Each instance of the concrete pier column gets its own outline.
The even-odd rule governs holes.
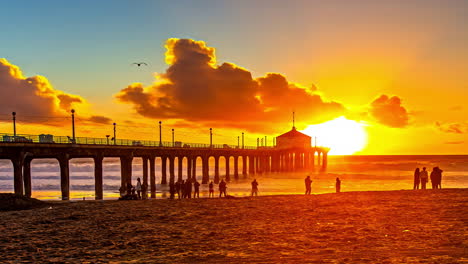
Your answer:
[[[228,181],[230,181],[230,165],[229,158],[230,158],[229,156],[225,156],[226,164],[225,166],[226,170],[225,180]]]
[[[142,185],[146,184],[148,187],[148,158],[146,157],[142,157],[142,170],[143,174]]]
[[[31,175],[31,164],[32,158],[26,158],[24,159],[23,170],[24,190],[24,195],[27,197],[31,197],[32,192]]]
[[[169,156],[169,173],[170,177],[169,182],[171,183],[175,183],[175,157],[173,156]]]
[[[321,167],[322,171],[325,171],[327,167],[327,162],[328,164],[327,160],[328,156],[328,152],[324,152],[323,154],[322,169]]]
[[[128,184],[132,184],[132,166],[133,156],[127,155],[129,156],[122,156],[120,157],[121,165],[121,183],[122,193],[126,193],[128,192],[127,188]]]
[[[60,168],[61,180],[61,184],[62,200],[69,200],[70,196],[69,181],[69,156],[66,154],[58,158]]]
[[[214,177],[214,183],[217,184],[218,184],[220,180],[219,177],[219,156],[215,156],[215,158],[214,156],[215,160]]]
[[[182,177],[183,163],[183,156],[179,156],[178,159],[178,181],[182,181]]]
[[[161,184],[167,184],[167,158],[166,156],[162,156],[161,159],[161,173],[162,177],[161,180]]]
[[[314,150],[311,154],[311,167],[313,171],[315,168],[315,157],[316,151]]]
[[[247,156],[242,156],[243,164],[242,173],[245,178],[247,175]]]
[[[237,180],[239,178],[238,167],[238,156],[234,156],[234,178]]]
[[[187,159],[187,179],[191,179],[192,171],[192,158],[188,156]]]
[[[302,153],[296,152],[294,156],[295,157],[294,164],[294,171],[299,171],[301,167],[300,165],[301,163],[301,156],[300,154]]]
[[[197,157],[195,156],[192,160],[192,179],[196,179],[196,167]]]
[[[14,193],[18,195],[23,195],[23,188],[24,185],[23,172],[24,155],[20,154],[11,160],[13,164],[14,174]]]
[[[255,175],[255,160],[254,156],[248,156],[249,160],[249,173],[253,175],[254,173]]]
[[[321,151],[318,151],[317,154],[317,165],[320,166],[321,164],[321,155],[322,157],[321,153],[322,155]]]
[[[151,198],[156,198],[156,186],[155,169],[155,157],[151,157],[149,158],[150,164],[150,180]]]
[[[261,164],[262,164],[261,160],[261,156],[256,156],[255,159],[255,163],[256,173],[260,174],[262,173]]]
[[[102,200],[103,198],[103,156],[98,155],[93,157],[94,163],[94,168],[95,186],[95,200]]]
[[[209,156],[203,156],[202,159],[202,172],[203,170],[202,179],[202,184],[207,184],[209,181]]]

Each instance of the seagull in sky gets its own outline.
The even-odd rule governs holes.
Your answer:
[[[132,65],[135,64],[139,67],[142,65],[144,65],[148,66],[148,64],[144,62],[137,62],[139,63],[136,62],[134,63],[132,63]]]

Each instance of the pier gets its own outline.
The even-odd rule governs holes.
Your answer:
[[[156,192],[156,173],[155,158],[161,158],[161,185],[183,179],[183,170],[187,171],[186,175],[187,179],[196,179],[197,158],[202,160],[202,184],[207,184],[211,179],[217,184],[220,180],[220,173],[219,168],[220,158],[224,157],[226,164],[224,177],[226,181],[249,175],[273,172],[288,172],[318,170],[325,170],[327,166],[327,158],[328,148],[308,145],[279,145],[271,147],[259,146],[236,146],[224,144],[220,145],[192,143],[176,144],[169,142],[134,140],[121,139],[111,143],[108,139],[96,138],[76,138],[72,141],[66,137],[53,137],[49,140],[39,135],[11,135],[2,134],[0,138],[0,159],[10,159],[13,165],[14,177],[14,193],[30,197],[32,192],[31,163],[32,159],[49,158],[58,160],[60,171],[60,181],[62,200],[69,200],[70,194],[70,184],[69,161],[75,158],[90,158],[94,159],[95,199],[99,200],[103,198],[103,159],[109,157],[120,158],[121,168],[121,192],[126,192],[127,184],[132,182],[132,162],[134,158],[142,158],[143,173],[142,184],[146,183],[151,198],[155,198]],[[209,175],[209,158],[214,158],[214,175]],[[229,168],[230,158],[234,159],[234,172],[232,176]],[[239,163],[240,159],[242,163],[242,171],[239,171]],[[185,169],[183,165],[183,159],[187,159]],[[175,161],[179,170],[175,171]],[[170,170],[167,176],[167,166]]]

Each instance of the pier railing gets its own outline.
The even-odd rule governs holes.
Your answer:
[[[178,141],[173,142],[161,141],[138,140],[132,139],[123,139],[101,138],[75,137],[75,140],[68,136],[56,136],[48,134],[33,135],[25,134],[17,134],[16,136],[12,134],[0,133],[0,142],[17,143],[32,143],[55,144],[72,144],[95,145],[113,145],[124,146],[147,147],[159,147],[182,148],[207,148],[240,149],[243,147],[241,146],[225,144],[214,144],[210,146],[210,144],[184,142]],[[244,149],[257,149],[257,146],[244,146]]]

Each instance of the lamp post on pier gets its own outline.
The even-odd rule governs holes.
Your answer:
[[[75,134],[75,127],[74,116],[75,110],[73,109],[71,109],[72,123],[72,142],[75,143],[76,143]]]
[[[240,137],[238,135],[237,140],[238,138],[237,142],[238,140],[238,144],[237,148],[241,147],[240,146]]]
[[[244,132],[242,132],[242,149],[244,149]]]
[[[175,147],[174,136],[174,129],[172,129],[172,147]]]
[[[114,138],[113,136],[114,144],[115,146],[116,144],[116,124],[114,121],[113,126],[113,130]]]
[[[212,128],[210,128],[210,148],[212,148]]]
[[[13,128],[14,140],[16,137],[16,112],[12,112]]]
[[[159,142],[160,140],[159,146],[162,147],[162,121],[159,121]]]

